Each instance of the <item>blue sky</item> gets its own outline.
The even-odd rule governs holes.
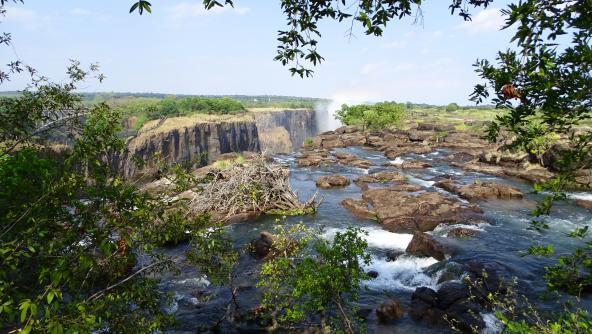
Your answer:
[[[24,5],[10,5],[0,25],[3,31],[12,33],[15,49],[0,48],[1,59],[20,59],[54,80],[63,80],[68,59],[77,59],[85,63],[98,62],[107,78],[103,83],[89,82],[80,90],[87,91],[153,92],[176,94],[269,94],[336,98],[344,100],[393,100],[442,104],[453,102],[468,104],[468,96],[477,80],[471,65],[478,58],[493,58],[498,50],[507,48],[511,33],[499,30],[503,20],[498,12],[507,1],[494,1],[494,6],[484,10],[475,10],[472,23],[465,23],[459,16],[451,16],[447,6],[451,1],[439,0],[427,1],[423,8],[423,23],[413,23],[413,19],[391,22],[382,37],[365,36],[359,28],[354,31],[355,37],[350,39],[345,36],[350,23],[323,23],[319,52],[327,59],[316,71],[314,78],[303,79],[292,77],[286,69],[274,60],[277,30],[285,28],[279,1],[259,0],[235,0],[236,7],[205,12],[199,0],[152,0],[153,14],[140,16],[127,14],[132,0],[64,0],[60,1],[26,0]],[[0,86],[0,90],[23,89],[24,79],[15,78],[10,83]]]

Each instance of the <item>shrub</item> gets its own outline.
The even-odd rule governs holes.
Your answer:
[[[461,107],[457,106],[459,105],[455,103],[451,103],[446,106],[446,111],[448,112],[452,112],[457,110]]]
[[[382,130],[390,126],[397,125],[400,123],[404,115],[406,105],[393,102],[382,102],[371,105],[365,105],[365,104],[349,106],[344,104],[337,113],[336,119],[347,125],[361,125],[365,131],[367,129],[374,131]]]

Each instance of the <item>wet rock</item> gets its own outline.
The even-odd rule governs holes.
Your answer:
[[[260,258],[266,257],[269,253],[273,244],[274,240],[274,236],[270,233],[266,231],[261,231],[259,238],[252,240],[249,247],[252,254]]]
[[[389,250],[386,254],[386,261],[388,262],[392,262],[396,261],[399,257],[405,254],[405,252],[400,250]]]
[[[356,315],[360,318],[366,320],[369,318],[373,310],[370,308],[361,308],[356,311]]]
[[[394,159],[402,155],[413,153],[418,154],[424,154],[432,152],[434,150],[432,146],[414,144],[414,145],[395,147],[390,146],[385,149],[385,156],[389,159]]]
[[[376,314],[379,322],[385,324],[401,319],[404,315],[404,311],[402,307],[398,301],[391,298],[380,305],[376,310]]]
[[[326,176],[322,176],[317,179],[316,182],[317,187],[326,189],[331,188],[338,187],[342,187],[346,186],[350,184],[350,181],[347,177],[339,175],[330,175]]]
[[[433,326],[442,327],[450,327],[451,323],[462,332],[467,333],[473,333],[475,329],[479,330],[485,327],[485,325],[479,314],[481,310],[480,305],[474,302],[469,299],[470,294],[468,288],[463,284],[450,282],[445,284],[436,292],[428,287],[418,287],[411,297],[411,303],[409,311],[410,316],[413,320],[423,322]]]
[[[304,153],[299,157],[297,159],[297,163],[299,167],[314,167],[326,164],[332,163],[333,161],[331,157],[329,157],[327,151],[321,151],[308,151]]]
[[[464,206],[458,201],[443,196],[436,192],[406,193],[400,191],[409,189],[403,189],[406,185],[396,185],[388,188],[372,189],[363,192],[362,198],[371,205],[377,216],[378,220],[386,230],[397,233],[409,233],[430,231],[440,224],[467,223],[475,223],[482,222],[482,216],[480,212],[470,207]],[[416,190],[418,186],[414,186]]]
[[[446,309],[451,305],[461,299],[465,299],[470,296],[470,292],[467,286],[461,283],[453,282],[445,282],[440,288],[437,293],[438,301],[438,307],[442,309]]]
[[[411,241],[407,247],[406,252],[417,256],[421,256],[432,257],[440,261],[445,259],[445,255],[451,253],[452,249],[444,245],[435,238],[425,233],[417,232],[419,233],[415,233]]]
[[[592,210],[592,201],[588,200],[581,199],[577,199],[575,204],[583,208],[590,210]]]
[[[374,270],[371,270],[366,273],[368,276],[369,277],[373,279],[377,278],[379,275],[379,273],[378,272]]]
[[[399,182],[403,182],[406,180],[405,176],[395,172],[378,172],[373,174],[365,175],[361,176],[354,181],[354,182],[358,184],[365,183],[376,183]]]
[[[404,169],[423,169],[432,167],[432,165],[428,163],[419,161],[410,161],[408,162],[403,162],[400,167]]]
[[[477,183],[463,186],[458,189],[457,192],[459,196],[469,200],[482,200],[494,198],[503,199],[523,199],[523,193],[518,189],[508,185],[489,182],[484,182],[482,183]]]
[[[341,205],[345,208],[356,217],[364,219],[375,219],[376,215],[373,211],[368,208],[368,204],[362,200],[356,200],[347,198],[349,199],[342,200]]]
[[[477,230],[468,228],[458,227],[452,229],[448,231],[447,235],[448,237],[463,238],[469,238],[475,236],[478,232]]]
[[[344,152],[336,152],[332,154],[338,159],[341,160],[355,160],[359,158],[354,154],[345,152]]]
[[[457,193],[458,189],[458,185],[456,185],[454,181],[450,179],[445,179],[439,181],[434,184],[435,186],[445,190],[452,193]]]

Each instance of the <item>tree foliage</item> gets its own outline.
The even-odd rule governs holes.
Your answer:
[[[575,183],[579,171],[592,168],[592,133],[589,128],[579,128],[578,124],[592,116],[592,2],[586,0],[574,1],[546,1],[528,0],[509,5],[503,12],[506,18],[506,27],[514,26],[517,30],[512,40],[516,42],[516,48],[498,53],[495,63],[481,59],[475,64],[477,72],[485,82],[476,86],[471,98],[479,103],[491,97],[496,106],[507,111],[493,122],[488,131],[488,138],[495,141],[503,129],[516,136],[512,145],[534,153],[542,160],[542,155],[552,144],[551,139],[563,143],[555,168],[559,172],[553,180],[535,187],[536,191],[552,191],[532,213],[539,217],[549,214],[553,200],[566,198],[560,192]],[[592,287],[592,250],[590,238],[584,233],[576,244],[580,245],[572,255],[560,257],[557,265],[548,269],[549,287],[566,289],[572,293],[578,294]],[[542,219],[535,219],[532,226],[538,230],[550,228]]]
[[[291,323],[300,323],[308,319],[316,319],[321,327],[332,328],[333,332],[353,333],[358,331],[355,322],[355,315],[351,302],[357,300],[362,284],[362,280],[367,278],[363,268],[370,263],[370,255],[366,252],[368,245],[362,236],[363,230],[349,227],[346,231],[337,233],[332,241],[316,239],[301,224],[287,229],[281,229],[274,242],[274,253],[271,260],[264,264],[261,269],[261,282],[257,285],[264,288],[263,307],[276,323],[273,329],[279,329]],[[313,254],[307,254],[309,243],[312,243]],[[294,240],[300,233],[301,239]]]
[[[394,102],[382,102],[371,105],[365,104],[349,106],[345,104],[343,104],[336,114],[336,119],[340,120],[343,124],[350,125],[358,125],[363,127],[363,129],[368,129],[374,131],[382,130],[390,126],[394,126],[400,123],[404,116],[406,108],[405,104],[398,104]]]

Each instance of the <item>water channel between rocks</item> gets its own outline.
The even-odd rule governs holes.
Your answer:
[[[551,310],[556,307],[554,301],[543,301],[536,298],[545,292],[544,267],[553,263],[540,257],[521,256],[520,252],[527,250],[535,242],[542,244],[554,243],[557,253],[566,252],[574,241],[564,234],[577,226],[592,225],[592,214],[569,200],[556,205],[550,218],[552,230],[543,234],[527,229],[530,218],[529,213],[539,196],[529,193],[531,186],[518,181],[480,173],[468,172],[451,166],[445,158],[449,151],[440,149],[428,154],[408,154],[389,162],[382,152],[353,147],[335,150],[352,153],[375,164],[368,169],[339,165],[311,168],[296,167],[294,155],[277,156],[276,161],[290,166],[292,187],[303,201],[318,191],[324,200],[317,213],[311,216],[289,217],[282,223],[289,224],[301,222],[311,228],[322,228],[323,237],[328,238],[349,226],[361,227],[368,232],[367,240],[373,261],[367,269],[378,272],[378,277],[365,282],[368,288],[362,294],[358,304],[358,308],[373,310],[382,302],[390,297],[395,297],[406,307],[415,288],[425,286],[437,289],[444,268],[452,263],[464,263],[474,260],[495,264],[502,267],[511,277],[517,277],[528,296],[544,309]],[[480,230],[475,237],[464,239],[449,238],[456,250],[452,256],[442,261],[405,255],[392,262],[387,262],[386,253],[390,250],[404,251],[413,235],[392,233],[382,229],[380,224],[375,221],[356,218],[339,204],[346,198],[361,198],[361,188],[353,183],[343,188],[320,190],[316,188],[315,181],[319,176],[337,173],[353,179],[361,175],[383,170],[396,171],[406,176],[408,183],[421,186],[423,191],[433,191],[463,201],[454,195],[434,186],[436,180],[443,177],[453,176],[458,184],[490,181],[515,186],[525,193],[524,200],[501,200],[476,202],[482,208],[489,223],[469,227]],[[179,323],[178,329],[170,333],[194,332],[200,328],[210,326],[218,320],[225,311],[230,295],[228,288],[212,288],[204,277],[188,265],[182,268],[182,275],[166,278],[161,287],[174,293],[174,301],[168,311],[174,313]],[[255,287],[260,261],[243,253],[236,269],[238,285],[238,302],[243,311],[255,307],[260,298]],[[272,231],[277,217],[264,217],[257,220],[227,226],[237,249],[245,249],[249,242],[265,230]],[[431,328],[411,320],[408,316],[390,325],[379,325],[374,312],[370,312],[367,322],[369,333],[446,333],[442,328]],[[433,167],[422,169],[399,169],[398,164],[406,160],[424,161],[430,163]],[[183,255],[187,244],[164,250],[169,254]],[[437,227],[431,234],[444,236],[452,226]],[[570,197],[590,196],[584,193],[573,193]],[[485,332],[495,332],[493,326],[489,325]],[[584,299],[584,304],[590,306],[592,301]],[[373,185],[370,187],[381,187],[387,185]],[[393,166],[382,166],[389,163]]]

